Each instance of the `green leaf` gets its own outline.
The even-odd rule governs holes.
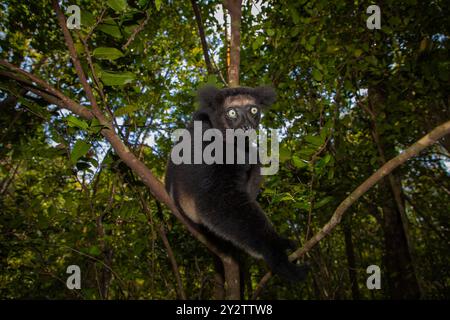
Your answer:
[[[81,119],[77,118],[73,116],[69,116],[65,119],[68,121],[68,125],[71,127],[77,127],[81,129],[86,130],[89,126],[87,122]]]
[[[122,35],[119,28],[116,24],[102,24],[97,28],[101,31],[113,37],[118,39],[122,38]]]
[[[317,69],[313,69],[312,73],[313,77],[316,81],[322,81],[323,77],[322,73]]]
[[[352,82],[347,79],[344,82],[344,88],[349,91],[352,91],[353,90],[353,86]]]
[[[310,202],[300,201],[299,201],[295,203],[294,206],[295,207],[299,209],[302,209],[306,211],[310,210]]]
[[[279,149],[279,158],[280,162],[284,162],[290,159],[291,158],[291,154],[289,149],[284,145],[281,145]]]
[[[207,79],[206,83],[209,84],[217,86],[219,82],[217,75],[213,74],[211,74],[207,76]]]
[[[117,12],[119,12],[123,11],[127,8],[127,4],[126,0],[108,0],[107,3],[109,7],[110,7]]]
[[[89,150],[91,147],[92,146],[88,143],[82,140],[78,140],[75,144],[71,153],[70,159],[71,157],[71,161],[74,165],[76,163],[78,159],[85,155]]]
[[[120,108],[115,111],[114,114],[117,118],[118,117],[128,114],[132,114],[135,111],[139,109],[139,106],[137,105],[129,105]]]
[[[96,21],[95,17],[92,14],[92,13],[86,10],[81,10],[80,14],[81,16],[81,25],[89,27],[94,25]]]
[[[313,155],[316,151],[316,148],[308,147],[304,148],[303,148],[299,151],[299,155],[303,157],[308,158]]]
[[[325,137],[317,136],[316,136],[309,135],[305,136],[305,141],[313,145],[318,147],[323,145],[324,141],[325,141]]]
[[[100,48],[96,48],[93,52],[93,56],[99,59],[104,59],[113,61],[123,56],[124,54],[119,50],[115,48],[111,47],[98,47]]]
[[[329,168],[328,173],[328,180],[332,180],[334,177],[334,168]]]
[[[360,57],[363,52],[361,49],[356,49],[354,52],[354,56],[356,57]]]
[[[134,31],[135,29],[139,27],[139,25],[137,24],[132,24],[134,25],[129,25],[124,27],[124,31],[127,35],[131,35]]]
[[[155,0],[155,6],[158,12],[159,11],[160,11],[161,6],[162,4],[162,0]]]
[[[121,86],[132,82],[135,78],[135,74],[131,72],[114,72],[102,71],[100,75],[100,77],[103,83],[108,86],[112,86],[116,85]]]
[[[88,170],[91,166],[88,162],[80,161],[76,163],[76,166],[77,170],[81,171]]]
[[[88,253],[91,255],[96,256],[100,255],[101,251],[98,246],[93,246],[89,248]]]
[[[325,155],[322,159],[322,160],[324,164],[328,164],[330,161],[332,157],[331,158],[331,153],[330,155],[329,153]]]
[[[99,120],[95,118],[93,118],[90,124],[90,126],[88,130],[92,133],[97,134],[104,128],[106,127],[101,124],[100,124]]]
[[[300,21],[300,17],[296,9],[294,8],[290,8],[289,12],[290,12],[292,19],[294,23],[294,24],[298,24]]]
[[[324,198],[314,204],[314,208],[317,208],[315,209],[322,207],[334,199],[332,196],[328,196]]]
[[[99,165],[98,161],[94,158],[90,158],[89,161],[93,166],[98,167]]]
[[[289,193],[284,193],[278,201],[282,202],[283,201],[295,201],[295,198]]]
[[[260,36],[258,36],[255,40],[252,45],[253,50],[257,50],[264,42],[264,37]]]
[[[84,54],[85,50],[84,49],[84,45],[80,42],[75,42],[74,45],[76,51],[78,55],[80,55]]]
[[[292,157],[292,161],[295,167],[298,168],[303,168],[308,167],[308,162],[305,161],[299,158],[299,157],[295,155]]]
[[[18,101],[22,104],[33,113],[44,118],[48,120],[50,119],[50,115],[46,109],[32,102],[27,99],[23,98],[24,97],[19,96]]]

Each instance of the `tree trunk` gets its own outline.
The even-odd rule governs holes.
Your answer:
[[[230,56],[229,79],[229,87],[235,87],[239,86],[239,78],[240,56],[240,32],[242,9],[242,0],[227,0],[226,5],[229,13],[231,17],[231,33]]]
[[[358,284],[357,273],[356,262],[353,243],[352,238],[352,233],[351,228],[350,219],[346,219],[349,220],[343,226],[346,253],[348,265],[349,278],[351,283],[352,296],[354,300],[360,300],[360,294]]]
[[[213,291],[212,296],[214,300],[224,300],[225,298],[225,284],[224,267],[219,257],[215,255],[213,255],[214,265],[214,269],[215,271],[213,279]]]
[[[408,222],[407,222],[402,189],[398,174],[392,172],[380,182],[380,192],[382,204],[383,218],[383,222],[382,227],[384,232],[385,254],[384,260],[386,268],[386,274],[391,297],[394,299],[416,299],[420,297],[420,289],[414,266],[411,252],[410,241],[408,241]],[[386,118],[388,110],[385,107],[385,97],[382,88],[378,87],[371,87],[369,90],[369,109],[371,114],[372,124],[372,135],[379,153],[381,166],[386,163],[386,157],[390,158],[396,153],[393,145],[389,145],[384,141],[377,128],[377,115],[382,111],[386,113]]]
[[[239,264],[237,260],[231,255],[222,258],[222,262],[224,267],[225,280],[225,284],[226,300],[240,300],[240,277]]]

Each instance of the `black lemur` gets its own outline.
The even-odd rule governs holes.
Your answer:
[[[205,227],[214,234],[257,258],[264,259],[273,272],[290,281],[302,280],[306,273],[306,268],[289,262],[286,250],[293,249],[293,242],[278,235],[256,200],[261,180],[260,164],[227,164],[214,163],[210,164],[175,164],[170,158],[166,174],[166,187],[168,192],[181,212],[192,221]],[[208,129],[215,128],[224,133],[224,140],[226,129],[257,129],[263,109],[270,106],[275,100],[275,91],[269,87],[262,87],[254,88],[244,87],[220,89],[213,87],[205,87],[199,91],[198,96],[200,109],[193,114],[193,121],[202,121],[203,132]],[[194,135],[193,122],[187,128],[193,138]],[[203,149],[209,142],[202,142]]]

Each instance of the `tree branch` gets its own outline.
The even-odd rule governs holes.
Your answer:
[[[177,290],[178,298],[183,300],[187,300],[186,294],[183,287],[181,278],[177,262],[171,246],[168,240],[165,229],[163,224],[161,223],[158,227],[158,232],[162,240],[171,264],[177,284]],[[139,195],[142,206],[147,217],[148,221],[153,226],[155,223],[152,218],[152,214],[143,196],[140,191],[141,190],[136,191]],[[158,201],[156,201],[157,210],[160,215],[162,215],[162,209]]]
[[[15,66],[4,60],[0,60],[0,64],[10,70],[19,74],[32,82],[24,80],[15,75],[8,77],[14,80],[25,83],[29,87],[27,89],[39,95],[50,103],[54,104],[61,108],[65,108],[85,119],[90,120],[95,117],[105,128],[101,130],[101,134],[105,137],[122,161],[134,171],[148,188],[155,198],[166,205],[172,212],[176,218],[182,222],[193,236],[207,247],[212,252],[221,258],[224,264],[233,263],[232,258],[227,254],[223,252],[203,234],[198,227],[180,213],[170,197],[167,193],[163,185],[153,174],[129,149],[117,135],[111,124],[99,108],[92,90],[84,73],[77,55],[71,35],[66,25],[65,18],[56,0],[53,0],[53,6],[56,13],[59,24],[62,29],[67,46],[76,71],[88,99],[92,107],[92,110],[82,106],[71,99],[42,79]],[[236,281],[227,280],[227,298],[232,299],[239,298],[239,277]],[[230,275],[236,272],[229,272]],[[35,87],[36,83],[40,87]]]
[[[96,117],[105,128],[101,130],[101,134],[105,137],[122,161],[134,171],[148,188],[154,197],[169,208],[173,214],[188,230],[196,239],[202,243],[212,252],[221,258],[222,261],[230,258],[229,255],[223,252],[203,234],[199,228],[179,212],[176,206],[166,191],[163,185],[153,174],[129,149],[117,135],[113,129],[111,124],[105,117],[98,107],[94,96],[85,76],[74,47],[73,41],[65,23],[65,19],[56,1],[53,4],[57,13],[59,22],[62,28],[71,57],[80,80],[92,106],[92,110],[82,106],[58,90],[42,79],[11,64],[5,60],[0,60],[0,65],[5,67],[16,74],[10,74],[5,72],[6,77],[27,84],[27,89],[39,95],[50,103],[69,110],[75,114],[85,119],[90,120]],[[24,80],[23,77],[32,81]]]
[[[146,12],[146,16],[144,20],[135,28],[127,41],[122,47],[123,50],[126,50],[129,45],[133,42],[137,34],[142,31],[147,23],[148,23],[150,16],[148,12]]]
[[[208,72],[208,74],[213,74],[215,70],[211,62],[208,51],[208,48],[205,35],[201,14],[200,10],[196,2],[196,0],[191,0],[191,2],[195,16],[195,19],[197,23],[200,38],[203,51],[203,53],[206,65]]]
[[[289,257],[289,261],[294,261],[302,257],[333,230],[340,222],[343,215],[348,209],[354,203],[373,186],[399,166],[420,153],[421,151],[437,142],[438,140],[447,135],[450,134],[450,121],[447,121],[434,129],[397,156],[387,162],[367,179],[348,196],[337,208],[328,222],[323,227],[323,228],[304,244],[304,246],[293,253]],[[262,290],[271,277],[271,273],[267,273],[261,280],[257,287],[253,296],[254,300],[262,291]]]
[[[123,143],[113,130],[106,128],[101,131],[102,135],[107,139],[120,158],[141,178],[144,183],[150,190],[154,197],[166,205],[172,212],[188,229],[195,237],[212,251],[220,256],[222,254],[215,245],[209,242],[207,238],[200,232],[198,228],[185,218],[181,214],[165,190],[163,185],[153,174]],[[13,71],[16,71],[27,77],[34,82],[40,84],[43,88],[52,93],[52,95],[46,93],[35,87],[26,87],[31,91],[39,95],[50,103],[71,111],[75,114],[89,121],[94,118],[93,112],[77,103],[38,77],[20,69],[3,60],[0,60],[0,65],[8,67]]]
[[[231,17],[231,32],[230,55],[229,78],[229,83],[230,87],[235,87],[239,86],[239,78],[240,56],[240,32],[242,9],[242,0],[226,0],[225,3]]]
[[[80,61],[77,55],[73,40],[71,35],[67,27],[65,17],[60,8],[58,4],[57,0],[53,0],[52,5],[56,13],[57,19],[61,28],[62,29],[66,44],[68,48],[70,56],[75,68],[76,72],[78,76],[89,101],[90,101],[92,107],[92,111],[96,117],[102,125],[107,125],[108,122],[102,113],[97,104],[95,97],[84,72],[81,65]]]

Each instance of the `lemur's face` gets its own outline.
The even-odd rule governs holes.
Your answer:
[[[259,124],[261,115],[261,106],[259,106],[255,98],[249,95],[240,94],[225,98],[223,105],[222,111],[220,116],[222,124],[225,129],[242,129],[245,131],[252,129],[256,130]]]
[[[242,129],[245,131],[252,129],[257,130],[261,117],[261,112],[269,107],[275,100],[275,91],[270,87],[259,87],[255,88],[245,87],[226,88],[220,90],[211,86],[206,86],[199,91],[199,96],[200,108],[194,115],[194,120],[200,120],[208,123],[210,128],[214,128],[226,133],[226,129]]]

